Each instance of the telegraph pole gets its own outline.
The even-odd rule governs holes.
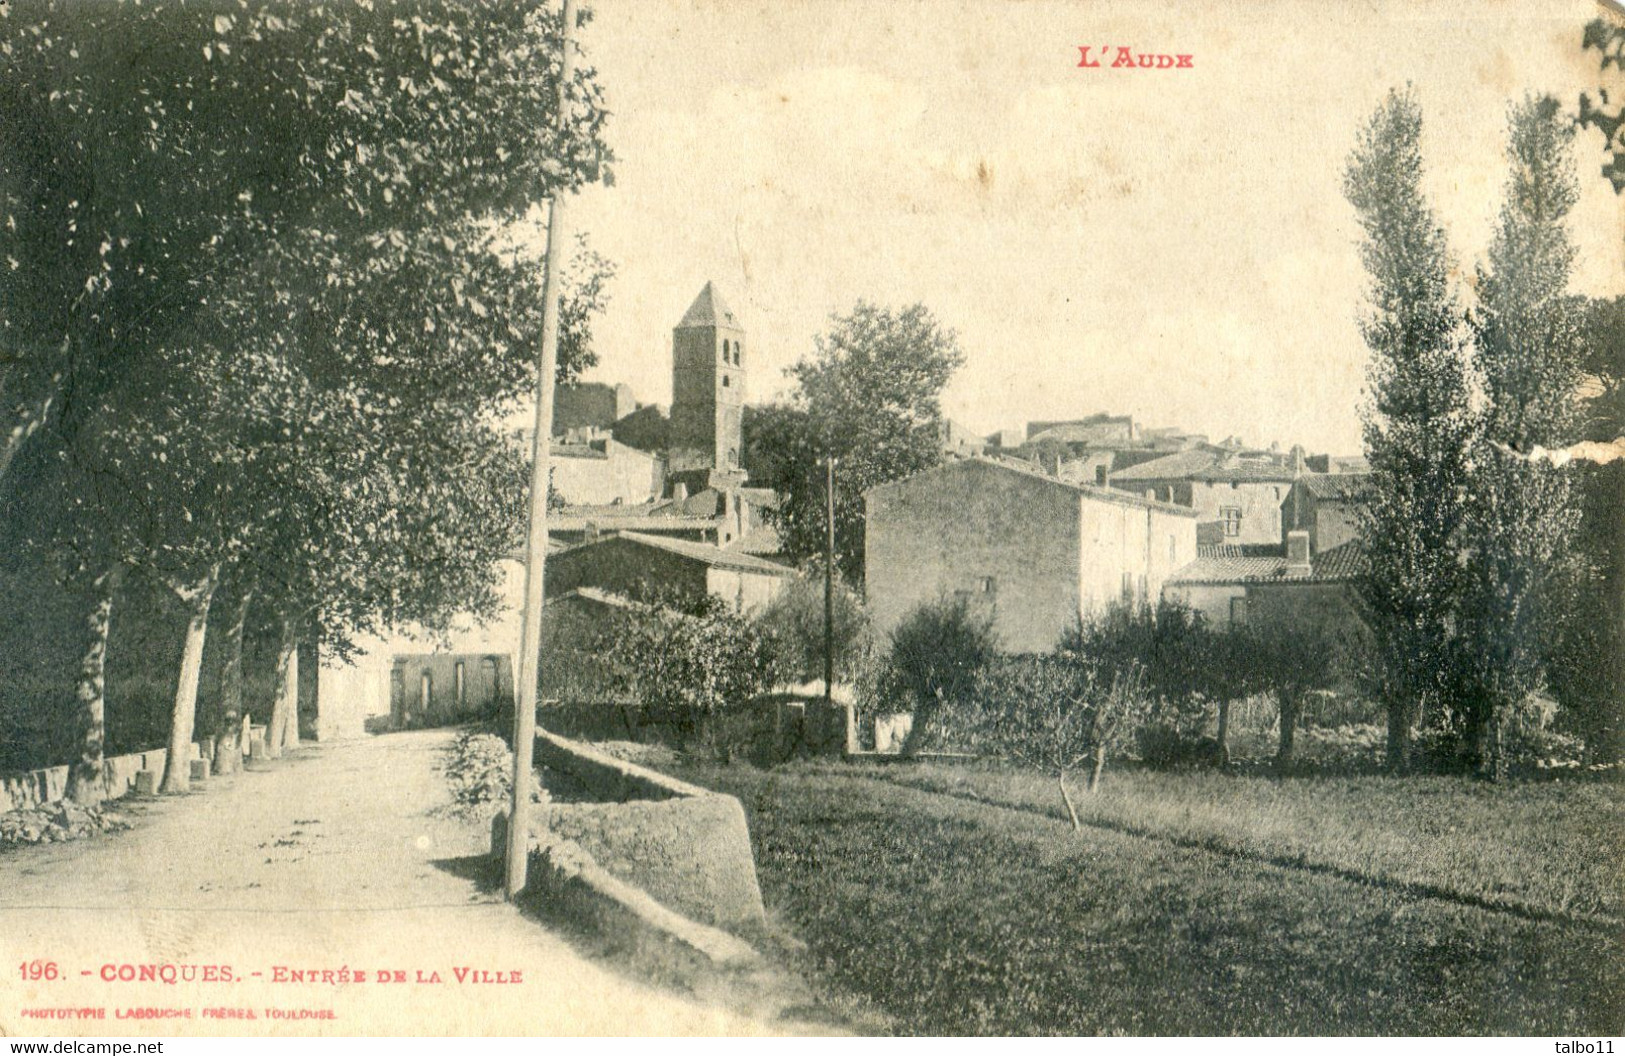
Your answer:
[[[831,456],[826,458],[826,518],[824,608],[824,701],[827,710],[831,705],[834,668],[834,634],[833,589],[835,536],[834,503],[835,458]]]
[[[525,582],[517,679],[513,743],[514,767],[506,849],[505,895],[511,902],[522,892],[527,882],[535,725],[538,696],[540,639],[544,596],[544,570],[547,542],[547,505],[559,317],[559,272],[564,251],[565,195],[561,188],[550,198],[543,293],[543,317],[538,362],[525,568]],[[567,131],[569,108],[568,91],[575,69],[573,42],[576,20],[576,0],[564,0],[561,29],[562,54],[556,116],[560,132]]]

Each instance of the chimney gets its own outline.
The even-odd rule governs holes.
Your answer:
[[[1302,530],[1291,530],[1286,535],[1286,576],[1307,576],[1311,570],[1309,532]]]
[[[1301,444],[1295,444],[1291,449],[1290,455],[1291,459],[1290,467],[1295,475],[1302,475],[1306,470],[1306,452]]]

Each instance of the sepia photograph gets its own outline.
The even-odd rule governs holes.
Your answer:
[[[459,0],[0,0],[0,1033],[9,1039],[786,1037],[1513,1038],[1604,1056],[1625,1027],[1625,4],[1615,0]]]

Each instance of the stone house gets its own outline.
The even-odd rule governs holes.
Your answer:
[[[749,613],[771,602],[796,573],[794,569],[749,554],[722,549],[705,543],[633,532],[625,533],[567,549],[549,558],[545,587],[549,598],[586,588],[629,597],[650,590],[674,591],[691,596],[708,594],[721,598],[737,611]]]
[[[598,382],[577,382],[558,385],[555,390],[552,430],[554,436],[561,436],[578,429],[596,430],[608,428],[637,409],[630,386],[624,383],[612,385]]]
[[[1372,479],[1368,473],[1306,473],[1294,482],[1282,511],[1283,533],[1295,530],[1307,531],[1311,550],[1316,553],[1335,548],[1361,535],[1360,512],[1369,501]]]
[[[1210,625],[1220,628],[1271,622],[1303,629],[1315,624],[1333,633],[1343,633],[1363,622],[1354,585],[1363,565],[1363,554],[1356,541],[1347,541],[1324,551],[1312,552],[1306,531],[1289,531],[1285,548],[1225,546],[1204,546],[1196,560],[1174,572],[1161,589],[1163,599],[1183,605],[1203,615]]]
[[[551,445],[551,480],[553,488],[565,503],[573,505],[641,504],[662,491],[664,472],[663,462],[654,455],[620,443],[607,434],[594,430],[573,430]]]
[[[1154,601],[1169,575],[1195,558],[1195,511],[1104,488],[1062,481],[1020,461],[982,457],[955,461],[867,491],[865,585],[872,622],[879,633],[891,632],[915,607],[958,595],[989,611],[1002,648],[1020,653],[1051,650],[1070,626],[1117,601]]]
[[[1282,505],[1294,481],[1305,471],[1301,448],[1284,457],[1272,452],[1244,452],[1202,447],[1164,456],[1110,473],[1110,486],[1157,500],[1187,506],[1197,511],[1203,524],[1211,527],[1203,533],[1205,541],[1233,545],[1279,544],[1283,538]]]

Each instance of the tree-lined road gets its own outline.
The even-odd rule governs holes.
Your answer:
[[[415,1034],[757,1034],[789,1029],[683,999],[628,980],[591,961],[473,879],[488,840],[478,827],[430,815],[447,790],[434,765],[447,732],[400,734],[302,750],[271,767],[211,780],[190,795],[129,804],[134,830],[101,839],[26,847],[0,854],[0,1034],[248,1033]],[[365,972],[365,982],[277,982],[277,969]],[[193,981],[115,981],[123,966],[166,965]],[[24,1019],[22,1009],[105,1008],[106,1019]],[[190,1009],[191,1021],[117,1019],[119,1009]],[[36,959],[57,964],[62,978],[24,983],[19,968]],[[306,1010],[320,1016],[292,1022],[264,1018],[266,1009]],[[260,1019],[202,1018],[204,1009],[250,1009]],[[407,982],[376,982],[379,969],[404,972]],[[490,981],[519,973],[519,982],[472,982],[482,970]],[[454,969],[472,969],[460,983]]]

